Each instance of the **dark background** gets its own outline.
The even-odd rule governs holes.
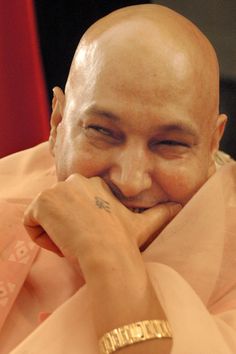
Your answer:
[[[56,85],[64,88],[73,55],[80,38],[87,28],[98,19],[112,11],[121,7],[138,4],[147,3],[149,1],[119,1],[115,0],[109,1],[82,0],[72,1],[59,0],[55,1],[41,0],[35,0],[35,5],[41,49],[49,100],[50,101],[52,97],[52,88]],[[225,135],[222,142],[221,148],[236,159],[236,77],[229,75],[228,65],[225,64],[227,75],[222,74],[220,86],[221,94],[220,111],[226,113],[229,119]],[[209,36],[207,32],[207,28],[201,28],[201,15],[205,10],[199,11],[200,16],[199,21],[191,18],[191,13],[188,13],[189,9],[193,7],[194,1],[191,1],[191,7],[183,6],[183,1],[174,0],[171,7],[182,13],[192,20]],[[166,1],[155,1],[168,6],[170,2],[166,4]],[[214,5],[215,12],[218,9]]]
[[[80,0],[75,1],[61,0],[54,1],[42,0],[35,0],[35,4],[41,48],[45,73],[49,93],[49,97],[52,97],[51,89],[56,85],[64,88],[72,59],[76,48],[81,37],[88,27],[100,18],[108,14],[114,10],[125,6],[148,3],[148,1],[130,1],[114,0],[110,1]]]

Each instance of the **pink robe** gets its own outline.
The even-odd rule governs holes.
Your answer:
[[[53,162],[48,153],[48,145],[44,143],[32,149],[11,156],[0,161],[0,340],[0,354],[79,354],[93,354],[98,353],[97,341],[92,319],[86,286],[80,278],[76,268],[69,260],[59,257],[45,250],[41,250],[31,242],[22,225],[22,217],[25,207],[36,194],[56,182]],[[185,207],[143,254],[144,260],[158,297],[165,311],[173,332],[173,345],[171,354],[236,354],[236,163],[232,162],[219,169],[215,174],[195,195]]]

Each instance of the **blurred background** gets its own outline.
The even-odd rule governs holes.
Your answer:
[[[84,32],[94,21],[116,9],[125,6],[146,3],[156,3],[170,7],[193,21],[208,37],[217,51],[221,68],[221,81],[220,85],[221,95],[220,111],[228,115],[229,121],[221,148],[236,159],[236,13],[236,0],[190,0],[136,1],[125,1],[65,0],[50,1],[46,0],[6,0],[0,2],[0,105],[1,109],[0,148],[0,157],[32,146],[47,139],[49,131],[50,102],[52,98],[52,89],[56,84],[64,88],[70,65],[77,43]]]

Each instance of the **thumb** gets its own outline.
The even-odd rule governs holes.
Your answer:
[[[158,235],[163,229],[177,214],[182,208],[180,204],[172,202],[163,203],[158,205],[143,212],[140,216],[140,231],[138,242],[139,247],[142,252],[147,247]]]

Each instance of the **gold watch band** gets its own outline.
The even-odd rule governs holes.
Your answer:
[[[160,338],[172,338],[171,330],[167,321],[165,320],[147,320],[143,321],[137,322],[114,329],[109,332],[104,334],[102,338],[99,341],[99,349],[101,354],[108,354],[112,353],[121,348],[132,344],[151,339]]]

